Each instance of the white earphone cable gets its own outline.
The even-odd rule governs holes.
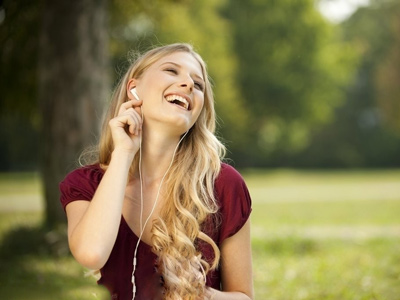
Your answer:
[[[167,174],[172,166],[177,150],[180,144],[186,135],[187,135],[188,131],[182,136],[174,150],[172,158],[170,163],[160,182],[160,184],[157,192],[156,199],[151,211],[144,224],[143,223],[143,191],[142,168],[142,131],[140,132],[139,153],[139,173],[141,202],[140,215],[140,234],[134,251],[133,266],[132,278],[131,279],[133,286],[133,300],[135,299],[136,292],[135,275],[136,268],[137,262],[137,253],[140,242],[145,229],[148,222],[153,214],[158,201],[162,185]],[[143,112],[143,107],[141,110],[142,118],[142,123],[144,119]]]

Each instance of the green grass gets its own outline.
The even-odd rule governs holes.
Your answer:
[[[2,196],[20,194],[27,194],[38,193],[40,190],[40,176],[36,173],[0,173],[0,195]]]
[[[257,240],[253,241],[255,274],[255,286],[257,299],[306,299],[311,300],[332,299],[382,299],[393,300],[400,299],[400,244],[398,240],[380,239],[372,239],[361,241],[316,240],[291,237],[265,240]]]
[[[252,232],[254,280],[256,299],[267,300],[370,300],[400,300],[400,170],[350,171],[297,171],[291,170],[257,171],[251,170],[243,173],[253,198]],[[49,231],[41,230],[42,212],[40,181],[36,174],[0,174],[0,299],[84,299],[105,299],[106,292],[95,284],[95,279],[84,277],[84,268],[80,267],[68,253],[65,241],[65,227]]]
[[[364,171],[337,171],[323,172],[279,170],[277,171],[251,171],[244,173],[253,201],[252,225],[254,270],[256,299],[286,300],[359,299],[400,300],[400,170]]]
[[[0,299],[13,299],[18,300],[29,299],[33,300],[46,299],[75,300],[88,299],[107,299],[105,290],[96,285],[96,280],[92,277],[84,277],[85,269],[77,264],[69,254],[66,242],[65,228],[46,230],[41,228],[42,217],[41,213],[34,212],[0,213],[0,235],[1,239],[0,256]]]
[[[12,212],[20,211],[22,212],[31,211],[41,212],[44,206],[42,200],[42,190],[40,178],[37,173],[2,173],[0,176],[0,212]]]

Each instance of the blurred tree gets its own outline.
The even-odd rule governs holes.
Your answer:
[[[343,87],[349,75],[349,71],[354,64],[348,47],[337,40],[333,26],[326,22],[315,8],[313,0],[292,1],[288,0],[281,1],[273,0],[264,1],[252,0],[247,1],[229,0],[223,13],[233,22],[234,46],[239,61],[238,76],[240,91],[244,96],[247,108],[251,111],[251,124],[248,129],[249,135],[247,155],[252,156],[254,165],[282,165],[290,154],[300,151],[308,145],[310,129],[327,122],[331,119],[334,107],[340,103],[343,97]]]
[[[21,170],[34,169],[38,158],[38,135],[40,119],[37,109],[37,59],[38,36],[40,20],[41,1],[19,1],[5,0],[0,7],[0,130],[0,170]]]
[[[334,122],[312,131],[313,136],[311,144],[298,156],[292,158],[291,163],[295,166],[328,167],[389,167],[400,166],[400,136],[399,119],[400,115],[399,98],[399,89],[400,75],[398,71],[400,66],[399,56],[399,22],[400,3],[396,1],[385,1],[374,1],[369,7],[360,8],[352,17],[340,25],[345,41],[353,45],[353,50],[359,58],[357,71],[349,82],[345,101],[341,107],[336,110]]]
[[[377,91],[377,102],[384,120],[393,130],[400,137],[400,4],[398,1],[394,1],[388,6],[390,14],[390,21],[388,30],[391,34],[390,42],[388,44],[387,54],[383,58],[381,63],[377,67],[376,81]]]
[[[41,138],[42,156],[41,165],[46,206],[46,220],[49,225],[62,221],[65,217],[60,206],[58,185],[67,172],[76,166],[74,162],[84,147],[94,143],[99,128],[98,123],[102,113],[102,103],[108,95],[109,88],[108,79],[108,35],[107,0],[92,0],[76,1],[62,0],[58,1],[46,0],[43,4],[43,20],[40,34],[39,69],[39,90],[40,110],[42,118],[41,127]]]

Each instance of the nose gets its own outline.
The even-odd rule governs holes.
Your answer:
[[[194,87],[194,81],[191,77],[191,76],[188,75],[183,78],[182,79],[181,83],[180,84],[181,87],[185,88],[189,91],[192,92]]]

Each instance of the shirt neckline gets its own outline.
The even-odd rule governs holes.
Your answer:
[[[122,213],[121,216],[121,224],[129,233],[129,234],[133,236],[136,244],[139,239],[139,238],[135,233],[130,227],[123,215]],[[153,247],[142,240],[140,240],[140,243],[146,246],[146,247],[151,249]]]

